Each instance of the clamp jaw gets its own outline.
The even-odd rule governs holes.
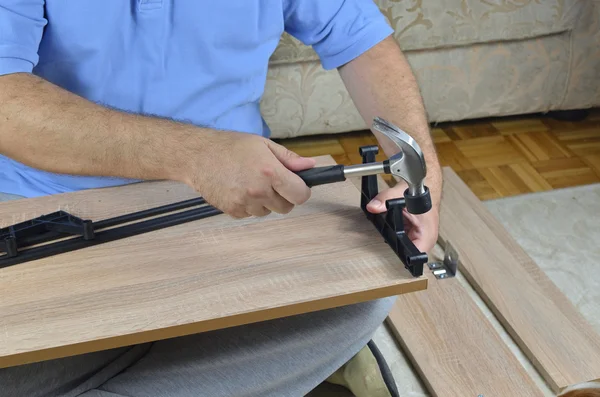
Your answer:
[[[374,118],[372,128],[385,136],[398,147],[398,153],[381,162],[374,161],[379,150],[377,145],[360,147],[363,163],[349,166],[339,165],[328,167],[318,167],[297,173],[305,182],[310,187],[318,185],[344,181],[348,177],[361,177],[361,208],[366,216],[403,263],[405,267],[413,276],[417,277],[423,275],[423,266],[428,260],[428,255],[420,251],[409,238],[405,231],[403,211],[405,207],[410,214],[422,214],[427,212],[432,208],[432,204],[429,190],[424,183],[427,171],[424,156],[419,146],[415,140],[399,128],[380,118]],[[378,192],[377,174],[389,174],[399,177],[407,183],[408,187],[405,191],[403,198],[387,200],[385,204],[387,212],[378,214],[373,214],[367,210],[368,203],[377,196]]]

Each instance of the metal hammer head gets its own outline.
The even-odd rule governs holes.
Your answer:
[[[427,212],[431,207],[431,201],[428,188],[424,184],[425,179],[427,172],[425,160],[423,153],[417,142],[405,132],[398,127],[377,116],[373,121],[373,129],[381,133],[397,145],[400,150],[398,154],[394,155],[387,160],[391,174],[401,178],[408,184],[408,188],[405,194],[407,209],[412,213],[420,213]]]

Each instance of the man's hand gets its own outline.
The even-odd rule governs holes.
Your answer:
[[[340,68],[340,74],[351,97],[367,126],[371,125],[374,117],[381,117],[400,127],[416,140],[424,154],[428,173],[426,183],[430,190],[433,207],[428,213],[416,216],[405,212],[406,225],[409,230],[408,236],[422,252],[427,252],[433,248],[438,237],[439,211],[442,189],[442,173],[431,136],[424,106],[415,77],[407,61],[393,37],[389,37]],[[400,185],[380,193],[378,200],[385,204],[385,199],[402,197],[407,185],[401,180]],[[373,131],[382,149],[389,158],[398,152],[397,146],[383,135]],[[385,205],[379,206],[372,202],[370,208],[375,212],[385,211]]]
[[[195,151],[192,143],[191,150],[185,154],[187,165],[182,168],[183,181],[193,187],[211,204],[234,218],[242,218],[250,216],[265,216],[272,212],[284,214],[290,212],[294,207],[308,201],[311,191],[301,178],[292,172],[308,169],[315,165],[314,159],[301,157],[270,140],[258,136],[241,133],[220,131],[209,136],[198,137],[201,148]],[[208,138],[211,150],[206,150]]]
[[[314,160],[300,157],[272,141],[254,135],[203,128],[171,120],[117,111],[88,101],[34,75],[23,73],[0,76],[0,153],[32,167],[55,173],[94,176],[111,176],[147,180],[174,180],[187,183],[199,192],[211,204],[233,217],[262,216],[270,212],[287,213],[296,205],[304,203],[310,197],[310,189],[294,172],[314,167]]]
[[[408,237],[421,252],[428,252],[435,246],[438,237],[439,219],[439,214],[437,208],[435,207],[426,213],[418,215],[408,213],[405,208],[403,212],[404,218],[404,226]],[[380,192],[367,206],[368,211],[376,214],[386,212],[385,201],[396,198],[402,198],[408,186],[403,180],[394,186]]]

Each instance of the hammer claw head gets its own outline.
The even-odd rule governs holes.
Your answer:
[[[401,152],[389,158],[390,171],[392,175],[399,177],[406,181],[409,186],[410,194],[415,195],[422,193],[424,190],[424,181],[427,173],[425,160],[422,150],[416,141],[409,135],[398,127],[377,116],[373,121],[372,129],[384,135],[396,145]]]

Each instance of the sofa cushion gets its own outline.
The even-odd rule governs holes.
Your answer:
[[[437,48],[462,46],[480,43],[524,39],[557,33],[572,29],[583,7],[584,0],[571,1],[559,0],[384,0],[374,0],[395,30],[395,37],[404,51],[433,49]],[[319,60],[314,51],[286,33],[282,37],[280,43],[271,58],[271,64],[280,64]]]

